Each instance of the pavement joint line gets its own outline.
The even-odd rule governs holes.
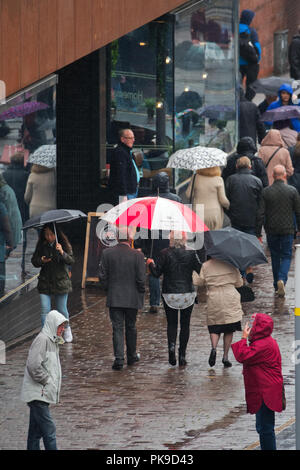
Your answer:
[[[284,423],[275,429],[275,433],[276,435],[278,434],[288,427],[295,423],[296,420],[294,416],[293,418],[291,418],[285,423]],[[260,443],[261,442],[257,441],[244,448],[245,451],[253,450],[259,446],[260,446]]]

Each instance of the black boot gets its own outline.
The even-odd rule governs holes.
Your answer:
[[[176,365],[176,360],[175,347],[175,343],[171,343],[170,345],[169,343],[169,363],[172,365]]]
[[[186,366],[187,364],[187,362],[185,358],[185,351],[181,351],[179,348],[178,352],[179,356],[179,366]]]

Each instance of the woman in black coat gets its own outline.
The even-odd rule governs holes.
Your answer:
[[[171,231],[170,240],[170,246],[160,252],[156,264],[150,257],[147,261],[151,274],[158,278],[163,274],[162,292],[163,302],[167,319],[167,330],[169,357],[169,363],[176,366],[176,352],[175,354],[178,325],[178,311],[180,311],[179,360],[179,365],[183,366],[186,365],[185,353],[189,338],[190,326],[190,319],[196,297],[196,293],[193,284],[192,275],[193,271],[199,273],[202,265],[199,257],[196,251],[186,249],[186,239],[185,234],[177,234]]]

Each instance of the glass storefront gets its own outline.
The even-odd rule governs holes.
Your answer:
[[[220,148],[228,153],[234,148],[237,140],[237,99],[236,94],[237,72],[237,46],[234,40],[238,23],[238,3],[234,0],[204,0],[189,2],[183,7],[130,33],[111,44],[109,50],[109,70],[107,132],[108,152],[117,142],[118,137],[117,132],[120,128],[131,127],[136,135],[135,149],[143,176],[142,185],[150,186],[149,180],[158,169],[166,168],[169,156],[178,149],[200,145]],[[169,174],[173,185],[178,191],[190,176],[190,172],[185,170],[177,170]]]
[[[38,236],[37,231],[33,228],[24,233],[21,228],[27,219],[44,211],[46,206],[51,203],[51,208],[56,208],[56,105],[56,76],[51,76],[9,98],[0,107],[0,303],[9,297],[11,293],[36,275],[37,271],[32,265],[30,261]],[[42,188],[42,194],[36,192]],[[41,201],[44,196],[46,202]]]

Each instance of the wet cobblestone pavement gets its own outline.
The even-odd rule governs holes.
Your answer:
[[[201,294],[192,314],[190,339],[187,352],[188,365],[184,367],[170,366],[168,362],[166,334],[166,321],[163,308],[156,314],[148,314],[149,304],[147,295],[144,310],[139,313],[137,324],[138,334],[138,350],[141,354],[140,363],[115,372],[111,368],[113,362],[111,326],[103,294],[96,286],[88,286],[79,294],[78,290],[73,295],[82,305],[82,312],[71,319],[74,341],[61,347],[61,358],[63,377],[60,405],[50,406],[57,428],[57,441],[60,449],[84,450],[88,449],[103,450],[237,450],[257,448],[258,437],[255,428],[255,417],[246,413],[242,373],[242,366],[235,361],[231,352],[232,368],[224,369],[222,362],[222,337],[218,346],[216,367],[210,368],[208,364],[210,342],[205,320],[205,294]],[[294,265],[293,261],[287,286],[285,299],[276,298],[273,292],[271,265],[262,265],[255,268],[255,278],[252,285],[256,295],[256,301],[242,304],[245,313],[243,325],[253,312],[263,312],[272,315],[275,326],[273,336],[278,342],[281,350],[288,408],[281,414],[276,413],[276,427],[282,431],[278,435],[278,449],[294,449],[292,430],[294,414],[294,365],[291,360],[294,331]],[[20,391],[27,354],[32,339],[7,351],[5,364],[0,366],[0,449],[25,449],[26,445],[29,411],[26,405],[19,400]],[[234,333],[234,341],[239,340],[242,333]]]

